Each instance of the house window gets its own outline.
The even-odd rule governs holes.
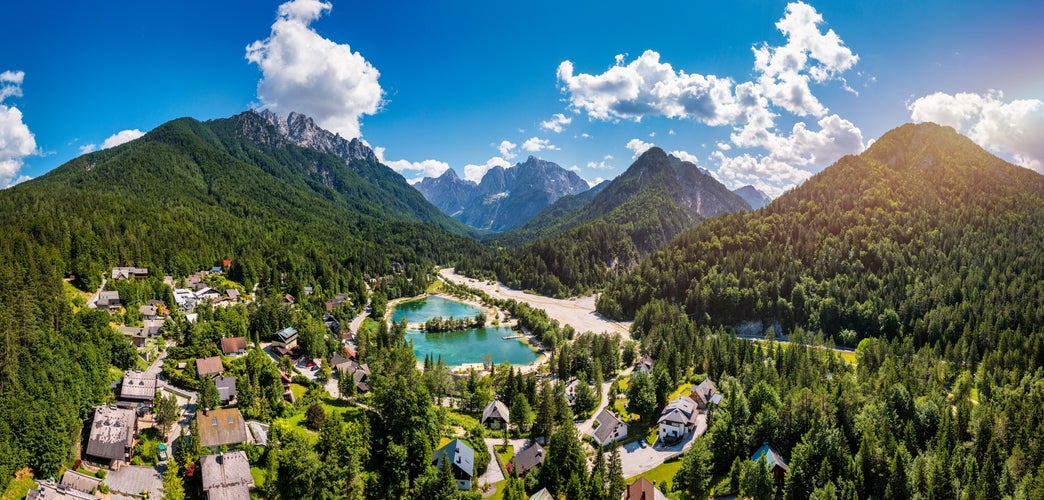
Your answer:
[[[230,416],[228,418],[228,425],[232,425],[233,423],[233,418],[234,417]]]
[[[217,425],[217,421],[216,417],[214,417],[210,420],[212,420],[212,426],[216,426]]]

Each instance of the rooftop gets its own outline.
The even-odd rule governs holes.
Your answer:
[[[216,447],[224,445],[233,445],[246,442],[248,438],[245,423],[242,415],[238,408],[223,408],[197,413],[197,418],[201,444],[206,447]]]
[[[95,414],[92,424],[86,453],[91,456],[116,460],[122,460],[126,458],[127,449],[131,447],[136,426],[136,416],[134,410],[114,408],[106,406],[100,406],[95,408]]]
[[[121,387],[120,398],[125,399],[151,401],[154,399],[157,385],[157,378],[155,374],[151,374],[139,371],[127,371],[124,375]]]

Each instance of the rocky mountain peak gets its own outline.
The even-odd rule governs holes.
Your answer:
[[[348,163],[355,159],[375,163],[379,161],[373,150],[357,138],[349,140],[318,126],[311,117],[297,112],[291,112],[285,119],[270,110],[266,109],[257,113],[271,124],[281,134],[298,146],[310,148],[336,156]]]

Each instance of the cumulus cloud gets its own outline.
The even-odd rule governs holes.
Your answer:
[[[674,156],[680,160],[689,162],[694,164],[698,164],[699,160],[697,156],[686,151],[680,150],[672,150],[669,154]]]
[[[137,129],[129,129],[127,130],[123,130],[112,135],[105,139],[99,149],[108,149],[120,145],[141,137],[145,134]]]
[[[639,121],[646,116],[662,116],[670,118],[691,118],[710,125],[732,124],[739,113],[732,90],[733,80],[712,75],[689,74],[684,71],[677,71],[668,63],[660,62],[660,53],[647,49],[641,56],[627,64],[623,55],[616,55],[616,64],[605,72],[597,75],[582,73],[576,75],[572,61],[564,61],[558,66],[557,75],[563,90],[568,93],[571,108],[585,112],[592,118],[603,120],[626,119]]]
[[[540,122],[540,126],[542,129],[552,131],[556,133],[559,133],[563,131],[565,126],[570,124],[573,118],[568,117],[561,113],[557,113],[549,120]]]
[[[537,152],[543,150],[559,150],[559,148],[551,143],[548,139],[543,139],[536,137],[532,137],[524,142],[522,145],[522,149],[531,152]]]
[[[611,155],[606,154],[600,161],[591,161],[587,163],[587,168],[592,169],[610,169],[615,167],[609,162],[615,158]]]
[[[633,157],[631,158],[636,158],[646,151],[655,145],[652,143],[648,143],[636,138],[629,140],[625,147],[633,151]]]
[[[406,160],[390,160],[386,159],[385,154],[386,149],[383,147],[373,147],[374,152],[380,162],[407,178],[411,184],[417,182],[426,177],[438,177],[450,168],[448,164],[437,160],[429,159],[418,162],[413,162]]]
[[[487,171],[497,166],[505,168],[510,168],[511,164],[503,158],[499,157],[491,157],[486,163],[481,165],[471,164],[465,165],[464,170],[464,178],[471,181],[478,183],[482,180]]]
[[[280,5],[276,21],[272,25],[269,37],[252,43],[246,47],[246,59],[260,68],[263,75],[257,86],[258,99],[270,110],[282,114],[297,111],[314,118],[320,126],[349,138],[360,137],[360,117],[377,113],[382,105],[383,90],[378,82],[379,72],[358,52],[353,52],[348,44],[340,44],[319,35],[310,25],[333,7],[330,3],[313,0],[295,0]]]
[[[562,61],[557,70],[558,80],[572,110],[585,113],[592,119],[609,121],[630,120],[637,122],[648,116],[692,120],[710,126],[731,126],[730,142],[719,142],[715,153],[708,160],[718,163],[722,180],[752,185],[776,195],[809,177],[813,167],[825,167],[844,154],[859,153],[865,148],[860,128],[833,113],[812,93],[812,85],[835,81],[851,92],[843,76],[856,65],[859,58],[832,29],[823,30],[824,17],[808,4],[798,1],[789,4],[775,26],[786,42],[777,46],[765,42],[751,47],[753,59],[753,80],[736,82],[731,77],[688,72],[663,61],[659,52],[648,50],[629,62],[625,55],[616,55],[614,64],[602,73],[579,73],[571,61]],[[782,111],[798,119],[790,131],[777,129],[776,121]],[[627,144],[636,157],[651,145],[635,138]],[[812,117],[816,123],[805,122],[806,117]]]
[[[996,153],[1010,155],[1017,164],[1044,173],[1044,102],[1037,99],[1004,101],[1002,92],[992,91],[985,94],[968,93],[946,94],[940,92],[921,97],[908,106],[912,119],[917,122],[928,121],[953,127],[983,147]]]
[[[79,151],[80,155],[88,154],[98,149],[97,145],[93,143],[89,143],[79,147]]]
[[[497,147],[498,150],[503,158],[510,160],[517,156],[515,149],[518,145],[507,140],[503,140]]]
[[[823,21],[823,16],[812,7],[802,2],[789,3],[783,19],[776,23],[776,28],[786,36],[787,43],[779,48],[766,45],[752,48],[755,56],[755,69],[762,74],[758,80],[764,92],[773,103],[798,116],[823,116],[828,111],[812,93],[809,87],[810,80],[817,82],[840,78],[841,74],[850,69],[857,63],[859,57],[850,50],[832,29],[824,33],[818,27]]]
[[[37,153],[37,147],[34,135],[24,122],[22,112],[17,107],[4,104],[5,100],[12,97],[20,97],[22,93],[21,86],[24,79],[24,71],[5,71],[0,74],[0,188],[5,188],[29,179],[29,177],[17,175],[24,164],[24,158]]]
[[[602,177],[597,177],[593,180],[587,180],[589,187],[593,187],[605,181],[606,180]]]

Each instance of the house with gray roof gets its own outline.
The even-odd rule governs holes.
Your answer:
[[[125,372],[120,388],[120,399],[128,401],[138,401],[151,402],[154,400],[157,386],[157,378],[155,373],[151,374],[137,370]]]
[[[687,396],[679,396],[666,405],[657,421],[659,428],[658,433],[660,441],[667,444],[673,444],[683,439],[695,429],[699,412],[696,402]]]
[[[236,379],[235,377],[227,376],[221,376],[214,380],[222,404],[229,404],[237,396]]]
[[[519,476],[524,476],[535,467],[543,463],[545,456],[544,448],[538,443],[533,443],[531,446],[515,454],[510,463],[511,469]]]
[[[698,408],[702,411],[706,410],[709,405],[718,403],[721,399],[721,394],[719,394],[715,384],[708,377],[698,385],[692,387],[690,398],[696,402]]]
[[[106,309],[111,312],[120,308],[121,304],[118,291],[103,290],[98,293],[98,297],[96,303],[96,308],[101,309]]]
[[[445,460],[449,460],[451,469],[459,490],[469,490],[472,484],[472,480],[474,476],[474,451],[465,443],[459,439],[455,439],[434,452],[433,463],[437,468],[441,468]]]
[[[510,421],[509,411],[506,405],[502,402],[498,400],[494,400],[484,408],[480,422],[494,430],[506,428]]]
[[[92,475],[87,475],[70,469],[64,473],[60,484],[85,493],[92,493],[96,490],[102,480]]]
[[[117,408],[106,406],[96,407],[85,454],[93,461],[109,466],[114,465],[121,461],[130,461],[134,436],[136,430],[137,418],[134,410]]]
[[[591,432],[591,436],[598,445],[604,447],[616,441],[624,439],[627,436],[628,426],[607,408],[603,408],[596,417],[594,423],[597,424]]]
[[[298,335],[298,331],[292,327],[287,327],[274,334],[273,343],[275,345],[287,348],[291,348],[297,345]]]
[[[49,482],[40,482],[33,488],[29,489],[25,498],[27,500],[98,500],[100,497],[91,493],[83,492],[66,485]]]
[[[214,455],[208,455],[201,458],[200,463],[202,482],[202,489],[207,500],[250,500],[250,491],[255,485],[250,472],[250,467],[245,451],[236,451]]]
[[[115,280],[126,279],[143,279],[147,278],[149,273],[148,268],[128,267],[114,267],[111,272],[111,279]]]
[[[136,347],[143,347],[148,336],[147,335],[143,328],[124,326],[117,327],[117,331]]]

